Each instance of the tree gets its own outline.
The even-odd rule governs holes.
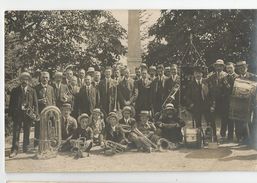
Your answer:
[[[193,40],[194,44],[201,55],[206,61],[209,67],[215,60],[220,58],[225,61],[231,61],[235,62],[239,60],[246,60],[250,65],[250,70],[256,72],[257,68],[256,63],[257,50],[256,49],[257,23],[256,19],[257,15],[256,10],[161,10],[161,16],[153,26],[149,29],[149,35],[155,37],[154,40],[149,43],[147,53],[143,58],[148,65],[154,65],[161,63],[167,65],[171,63],[180,63],[185,52],[187,46],[190,42],[189,38],[191,33],[193,36]]]
[[[119,60],[121,55],[125,55],[126,49],[122,44],[120,40],[126,38],[126,30],[121,27],[109,11],[93,11],[5,11],[5,48],[7,75],[11,77],[11,72],[16,72],[21,67],[27,67],[34,71],[38,69],[43,70],[53,70],[59,68],[57,67],[63,68],[68,65],[71,64],[84,68],[91,66],[99,67],[113,64]]]

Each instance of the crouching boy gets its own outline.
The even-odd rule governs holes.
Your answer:
[[[105,124],[103,119],[102,118],[103,115],[100,109],[99,108],[95,108],[92,113],[91,117],[90,118],[90,127],[92,128],[93,136],[93,144],[100,145],[100,146],[104,146],[104,138]]]

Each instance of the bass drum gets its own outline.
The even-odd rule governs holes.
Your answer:
[[[244,122],[251,122],[253,118],[254,109],[256,104],[256,100],[257,82],[253,81],[246,80],[240,79],[239,78],[235,80],[229,106],[229,118],[233,120],[236,120]]]
[[[199,148],[199,149],[203,147],[204,146],[203,142],[204,138],[202,137],[204,137],[202,129],[198,128],[184,128],[184,142],[186,147],[191,148]]]

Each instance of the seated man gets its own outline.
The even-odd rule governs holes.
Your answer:
[[[66,151],[71,149],[70,140],[71,139],[73,138],[76,132],[78,126],[77,123],[76,119],[74,119],[71,115],[70,117],[71,111],[71,105],[67,103],[65,104],[63,104],[62,109],[61,127],[62,135],[62,140],[64,140],[64,143],[62,143],[61,151]]]
[[[160,139],[156,134],[155,136],[156,129],[155,125],[151,122],[149,120],[149,112],[147,111],[141,111],[139,115],[140,117],[140,121],[137,123],[136,128],[134,128],[130,134],[130,140],[135,143],[138,150],[139,151],[147,152],[151,152],[153,146],[155,146],[156,149],[157,147],[157,143],[158,139]]]
[[[106,132],[106,140],[109,140],[118,143],[123,144],[127,144],[128,141],[122,128],[120,124],[119,126],[117,115],[115,112],[110,112],[106,119],[107,123]]]
[[[173,105],[174,104],[168,103],[170,104],[166,104],[165,109],[162,111],[160,116],[156,123],[156,126],[159,128],[160,132],[160,136],[168,140],[173,143],[178,143],[182,141],[183,137],[181,130],[181,128],[185,126],[185,122],[178,117],[175,109]]]
[[[91,117],[90,118],[90,127],[92,128],[93,134],[93,143],[101,146],[104,146],[103,138],[104,136],[105,124],[103,119],[102,118],[103,115],[100,109],[99,108],[95,108],[92,113]]]

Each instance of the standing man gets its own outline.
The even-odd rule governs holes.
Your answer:
[[[148,72],[150,77],[149,78],[151,82],[156,78],[156,67],[155,66],[151,66],[150,65],[149,70]]]
[[[118,100],[118,82],[117,82],[111,78],[112,72],[112,68],[110,67],[106,67],[105,72],[105,77],[104,79],[100,81],[98,89],[99,90],[100,100],[100,106],[101,110],[104,114],[106,116],[112,111],[115,109],[117,110],[118,108]]]
[[[165,67],[164,71],[164,75],[169,78],[171,75],[171,67],[167,66],[169,67]]]
[[[226,110],[225,108],[225,104],[223,98],[222,90],[223,82],[224,77],[227,76],[227,73],[223,71],[225,66],[224,63],[224,61],[220,59],[219,59],[213,64],[214,68],[214,71],[207,79],[210,94],[214,101],[212,106],[211,107],[212,116],[211,114],[212,120],[216,122],[216,120],[217,118],[221,120],[221,124],[225,124],[226,116],[224,112]]]
[[[222,90],[224,104],[225,104],[224,110],[225,116],[225,120],[222,121],[221,127],[220,134],[222,138],[221,140],[224,142],[226,137],[226,131],[228,131],[227,136],[227,141],[229,142],[233,142],[234,130],[234,120],[229,119],[229,111],[230,99],[232,92],[235,79],[238,78],[238,74],[235,73],[235,68],[234,63],[230,62],[229,61],[226,65],[227,76],[224,77],[223,82],[223,92]]]
[[[85,75],[85,70],[84,69],[80,69],[79,71],[78,82],[77,82],[79,87],[82,87],[84,85]]]
[[[65,77],[63,81],[63,84],[67,84],[68,85],[72,79],[73,75],[73,71],[71,69],[67,69],[65,72]]]
[[[92,83],[94,87],[98,88],[99,82],[100,84],[101,76],[101,72],[99,71],[95,71],[94,76]]]
[[[156,113],[161,111],[162,110],[162,106],[165,100],[165,94],[168,92],[165,92],[165,83],[167,78],[166,77],[164,74],[164,66],[162,65],[158,65],[157,68],[157,76],[151,84],[151,100],[153,112],[153,114],[157,114]]]
[[[76,111],[77,116],[78,116],[84,113],[88,114],[90,116],[93,110],[93,109],[98,107],[99,98],[99,94],[97,89],[92,85],[92,79],[90,75],[87,75],[85,78],[85,85],[81,87],[79,92],[78,94],[78,98],[77,103],[78,111]]]
[[[176,64],[172,64],[170,68],[170,77],[168,78],[167,79],[165,83],[165,90],[164,88],[165,94],[165,100],[169,95],[174,89],[175,85],[179,85],[180,87],[180,76],[178,74],[178,66]],[[173,103],[174,107],[178,110],[179,109],[180,97],[179,90],[178,90],[175,95],[174,99],[168,99],[167,103]]]
[[[214,138],[216,138],[216,127],[212,117],[211,119],[210,107],[213,105],[212,97],[211,99],[210,95],[208,85],[204,79],[203,78],[203,69],[200,67],[195,67],[194,70],[194,79],[190,82],[188,87],[186,99],[187,99],[187,104],[194,120],[196,125],[196,128],[201,128],[202,126],[202,118],[204,117],[207,123],[207,125],[211,125],[213,129]]]
[[[125,106],[130,106],[130,105],[134,106],[134,103],[138,95],[138,90],[135,86],[134,80],[131,78],[130,77],[130,72],[128,68],[127,68],[124,73],[124,79],[119,83],[118,88],[118,94],[120,106],[122,109]]]
[[[55,74],[54,79],[55,82],[54,82],[53,86],[55,94],[56,100],[55,98],[56,104],[56,105],[60,110],[61,108],[64,103],[71,102],[71,97],[69,91],[68,86],[62,83],[62,80],[63,76],[62,72],[58,72],[58,70]]]
[[[29,85],[30,80],[31,82],[31,77],[29,73],[27,72],[23,72],[20,77],[21,84],[17,87],[15,88],[11,91],[9,109],[9,116],[12,120],[9,121],[13,121],[13,135],[11,153],[9,157],[11,158],[15,157],[18,153],[19,143],[20,131],[22,127],[23,129],[23,152],[26,153],[29,144],[30,128],[33,121],[33,120],[26,115],[26,109],[32,109],[37,116],[38,112],[38,107],[37,98],[35,90],[31,87]]]
[[[135,103],[136,117],[139,117],[139,113],[142,111],[150,111],[151,109],[151,101],[150,90],[150,86],[151,82],[147,76],[147,69],[142,69],[142,78],[139,80],[134,83],[136,83],[136,87],[138,91],[138,96]]]
[[[141,79],[141,68],[140,67],[136,67],[135,70],[135,75],[136,75],[134,79],[136,81],[140,79]]]
[[[50,77],[49,73],[47,72],[41,72],[40,82],[41,82],[40,84],[35,87],[36,93],[37,93],[38,105],[39,115],[43,109],[48,106],[56,105],[55,99],[56,99],[55,95],[54,88],[48,84]],[[41,124],[37,123],[35,125],[35,139],[39,139],[40,135],[40,125]],[[35,147],[38,146],[38,142],[39,141],[35,140],[34,145]]]
[[[251,107],[254,111],[254,117],[253,121],[255,121],[254,126],[254,128],[252,125],[250,121],[248,123],[241,121],[237,121],[235,126],[236,134],[238,134],[238,139],[239,143],[248,144],[250,143],[250,136],[253,135],[257,135],[255,134],[251,134],[251,132],[256,126],[256,102],[254,102]],[[248,72],[248,64],[245,62],[247,61],[238,61],[236,65],[238,76],[241,80],[242,79],[253,81],[257,81],[257,77],[255,74]],[[256,137],[257,136],[253,137],[256,138]]]
[[[95,70],[94,67],[89,67],[87,71],[87,75],[91,75],[89,76],[94,77]]]

